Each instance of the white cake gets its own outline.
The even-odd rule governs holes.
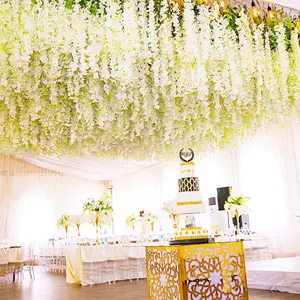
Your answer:
[[[176,212],[179,214],[185,214],[202,213],[206,212],[206,205],[202,201],[202,196],[199,185],[199,181],[198,177],[195,177],[195,166],[194,162],[191,161],[187,162],[181,162],[181,177],[178,181],[178,191],[179,191],[177,199],[177,205]]]
[[[189,228],[183,228],[179,231],[175,232],[174,237],[175,240],[188,240],[199,239],[203,239],[208,238],[208,231],[199,227],[194,227]]]

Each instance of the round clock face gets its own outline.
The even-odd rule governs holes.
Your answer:
[[[180,159],[184,162],[191,162],[194,158],[194,153],[192,149],[190,148],[186,149],[181,149],[179,155]]]

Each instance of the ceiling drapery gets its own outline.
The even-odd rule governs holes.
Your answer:
[[[46,157],[44,156],[28,156],[26,157],[22,157],[22,161],[23,160],[37,166],[53,171],[72,176],[77,177],[94,180],[103,181],[114,179],[127,174],[133,173],[144,168],[157,164],[154,162],[124,161],[117,160],[113,161],[105,161],[94,158],[89,159],[81,158],[69,158],[63,157],[59,158],[55,156]]]

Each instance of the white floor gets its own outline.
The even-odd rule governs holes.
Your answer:
[[[247,276],[248,288],[252,289],[256,289],[276,291],[300,294],[300,257],[292,257],[288,258],[281,258],[275,259],[249,262],[246,264]]]

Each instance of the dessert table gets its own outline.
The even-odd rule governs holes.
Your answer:
[[[231,299],[248,300],[248,292],[244,256],[243,242],[226,242],[224,243],[203,244],[195,245],[179,246],[147,247],[146,252],[148,291],[148,299],[151,300],[157,299],[162,300],[201,299],[205,300],[216,299]]]
[[[106,277],[95,276],[91,278],[91,272],[100,272],[96,265],[100,262],[104,262],[108,264],[106,267],[110,264],[114,264],[114,268],[118,271],[114,273],[114,278],[110,278],[111,281],[120,280],[126,280],[131,279],[131,263],[135,260],[145,260],[146,255],[145,246],[132,244],[133,245],[128,245],[104,244],[106,245],[88,246],[78,246],[68,247],[66,250],[66,279],[67,283],[71,284],[75,283],[84,286],[92,284],[104,283],[110,280]],[[142,270],[139,275],[139,278],[146,278],[146,270]],[[124,262],[129,265],[124,270]]]

